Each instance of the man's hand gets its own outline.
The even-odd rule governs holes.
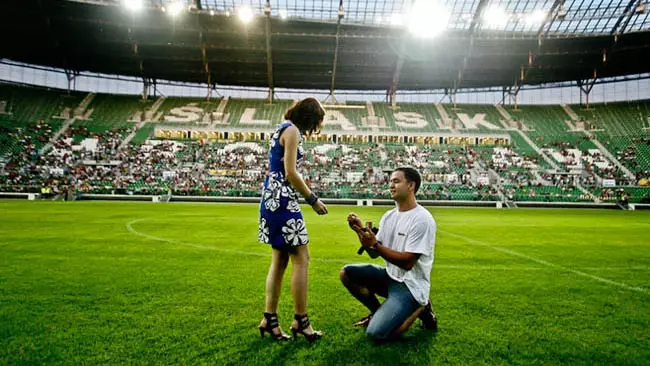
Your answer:
[[[372,230],[372,222],[367,222],[366,226],[365,228],[361,226],[356,223],[352,226],[353,230],[356,232],[363,247],[367,249],[372,248],[377,244],[377,240],[375,235]]]
[[[351,228],[356,231],[354,228],[354,226],[362,227],[363,225],[363,223],[360,217],[355,213],[352,212],[348,214],[347,219],[348,223],[350,227]]]

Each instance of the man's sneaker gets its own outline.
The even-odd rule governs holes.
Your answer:
[[[432,310],[431,302],[429,301],[422,312],[418,317],[421,321],[421,328],[428,330],[437,331],[437,319],[435,314]]]

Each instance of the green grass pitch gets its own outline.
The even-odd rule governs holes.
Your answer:
[[[353,323],[367,313],[343,288],[337,275],[344,264],[371,261],[355,254],[358,247],[355,235],[346,227],[345,216],[351,210],[376,223],[388,208],[329,206],[330,214],[320,218],[304,206],[311,242],[309,315],[316,329],[324,331],[324,338],[311,345],[303,338],[285,344],[260,338],[257,328],[263,311],[265,277],[270,260],[270,248],[257,243],[257,206],[252,204],[173,204],[97,202],[30,202],[0,201],[0,364],[311,364],[382,365],[405,364],[568,364],[650,364],[650,212],[556,209],[518,210],[430,208],[439,226],[431,293],[440,328],[434,335],[414,325],[399,342],[375,347]],[[289,285],[291,266],[285,278],[279,313],[281,325],[288,332],[293,313]]]

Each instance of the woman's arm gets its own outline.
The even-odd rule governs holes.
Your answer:
[[[308,198],[312,192],[298,173],[296,169],[297,154],[297,150],[300,134],[298,128],[292,125],[286,128],[282,134],[279,142],[284,146],[284,163],[285,177],[289,182],[304,198]]]
[[[285,150],[283,159],[286,178],[292,186],[295,189],[306,199],[314,211],[320,215],[324,215],[328,213],[326,205],[319,199],[314,196],[312,198],[312,192],[301,177],[296,170],[297,152],[298,143],[300,135],[298,128],[292,125],[292,126],[287,127],[280,138],[280,142]],[[310,203],[309,197],[316,200],[311,202]]]

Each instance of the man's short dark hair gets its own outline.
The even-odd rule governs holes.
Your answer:
[[[408,182],[415,182],[414,195],[418,190],[421,184],[421,177],[419,173],[416,169],[408,167],[400,167],[394,170],[397,171],[402,171],[405,177]]]

